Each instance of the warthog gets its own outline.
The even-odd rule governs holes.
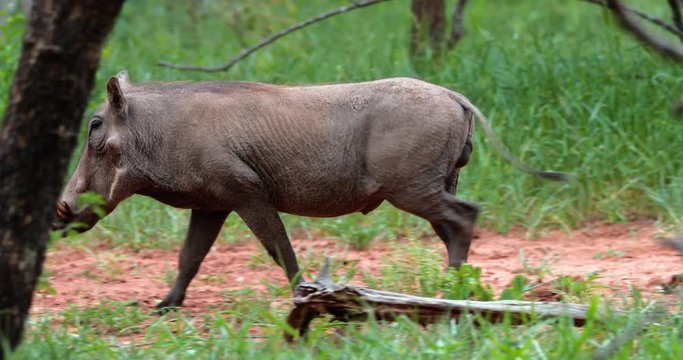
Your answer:
[[[315,217],[332,217],[356,212],[369,213],[386,200],[397,208],[426,219],[446,245],[449,265],[455,267],[466,262],[478,209],[475,204],[457,199],[454,195],[460,168],[466,165],[472,149],[472,114],[476,115],[489,135],[493,135],[484,117],[464,96],[445,88],[411,78],[397,78],[350,84],[293,87],[243,82],[188,82],[133,85],[124,71],[107,82],[108,101],[97,109],[89,121],[88,139],[78,165],[57,206],[56,229],[74,221],[86,224],[79,231],[91,229],[100,220],[91,207],[76,206],[77,195],[88,191],[98,193],[106,200],[103,209],[107,215],[122,201],[134,194],[149,196],[171,206],[192,210],[189,227],[180,256],[178,277],[159,308],[181,306],[190,283],[230,212],[236,212],[261,242],[271,257],[283,268],[292,285],[299,281],[297,260],[278,212]],[[504,155],[524,170],[546,177],[557,177],[557,173],[537,172],[525,166],[503,149]]]

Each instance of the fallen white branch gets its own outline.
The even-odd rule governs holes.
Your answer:
[[[532,318],[567,317],[577,326],[582,326],[585,322],[588,305],[554,302],[512,301],[482,301],[437,299],[351,286],[338,285],[331,282],[328,275],[328,266],[326,262],[317,279],[313,282],[299,284],[295,289],[294,306],[287,319],[288,324],[301,336],[305,335],[312,319],[330,314],[336,321],[363,321],[371,317],[383,321],[392,321],[401,316],[406,316],[424,325],[448,318],[458,319],[462,314],[475,314],[491,322],[498,322],[508,319],[514,324],[520,324]],[[285,338],[289,341],[293,341],[296,335],[285,332]]]

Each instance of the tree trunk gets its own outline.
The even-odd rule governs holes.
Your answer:
[[[54,218],[55,204],[60,193],[70,157],[75,146],[80,123],[92,88],[102,46],[105,38],[112,28],[124,0],[36,0],[33,4],[23,42],[22,53],[12,88],[0,135],[0,340],[15,348],[19,343],[37,279],[41,272],[51,223]]]
[[[413,16],[413,21],[411,29],[411,38],[410,49],[412,57],[419,54],[424,50],[423,44],[426,39],[430,45],[436,52],[440,51],[444,44],[445,29],[446,25],[445,14],[445,0],[412,0],[411,9]]]
[[[455,47],[462,37],[463,26],[462,28],[464,10],[468,0],[458,0],[453,14],[452,21],[451,33],[450,37],[448,41],[448,48],[451,49]]]

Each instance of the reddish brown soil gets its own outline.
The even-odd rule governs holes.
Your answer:
[[[639,288],[647,296],[655,296],[660,284],[668,283],[674,275],[683,272],[683,257],[677,256],[677,251],[660,246],[654,239],[659,229],[652,222],[640,222],[631,224],[590,226],[571,232],[553,231],[533,240],[525,239],[523,231],[502,235],[485,230],[480,232],[472,247],[469,262],[482,268],[482,281],[491,284],[496,292],[500,292],[516,274],[533,275],[535,270],[542,270],[548,278],[563,275],[580,276],[596,271],[600,273],[599,283],[614,291],[628,291],[629,287]],[[35,298],[33,308],[35,314],[59,311],[73,304],[83,307],[93,306],[105,300],[139,301],[143,307],[150,308],[162,298],[168,289],[167,278],[175,273],[178,250],[147,250],[135,251],[99,245],[85,248],[57,246],[48,253],[46,269],[49,273],[49,284],[57,293],[40,292]],[[267,258],[256,241],[246,241],[242,244],[232,245],[220,244],[214,247],[207,257],[197,277],[190,286],[184,307],[193,313],[204,312],[227,301],[221,294],[224,290],[246,288],[265,291],[267,282],[283,286],[286,280],[282,271]],[[359,272],[379,273],[379,267],[390,261],[388,257],[396,243],[375,242],[368,251],[346,250],[341,243],[332,239],[303,240],[301,236],[292,241],[298,254],[304,258],[319,259],[326,255],[357,261]],[[423,243],[445,257],[444,245],[433,239],[428,239]],[[526,264],[520,262],[519,251],[523,251]],[[358,274],[352,283],[362,284]]]

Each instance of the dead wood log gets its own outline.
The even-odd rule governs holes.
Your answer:
[[[499,322],[507,318],[514,324],[520,324],[531,318],[569,317],[577,327],[585,323],[588,305],[552,302],[514,301],[487,301],[451,300],[423,297],[353,286],[333,284],[328,275],[328,265],[327,260],[315,282],[300,283],[294,290],[294,307],[287,319],[287,323],[296,331],[300,337],[305,335],[312,320],[330,314],[333,320],[345,322],[352,321],[363,321],[369,318],[385,321],[393,321],[402,315],[413,319],[424,326],[446,318],[458,319],[462,314],[473,314],[491,322]],[[284,335],[287,341],[294,341],[295,335],[286,331]]]

